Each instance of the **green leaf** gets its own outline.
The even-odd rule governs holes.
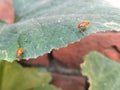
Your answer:
[[[28,0],[30,1],[24,0],[13,0],[16,21],[15,23],[10,25],[6,24],[0,23],[0,59],[3,60],[13,61],[16,60],[16,50],[21,46],[24,50],[23,59],[34,58],[40,55],[42,55],[49,52],[54,48],[59,48],[67,45],[70,43],[77,41],[84,36],[88,35],[88,34],[97,32],[98,31],[117,30],[117,28],[119,32],[120,28],[120,22],[119,17],[120,13],[120,9],[115,8],[106,1],[102,0],[77,0],[75,1],[71,0],[67,1],[63,0]],[[78,23],[82,22],[83,21],[89,21],[90,23],[89,27],[83,32],[79,32],[77,28]]]
[[[110,59],[109,59],[101,54],[97,52],[91,52],[91,53],[85,56],[85,61],[82,65],[82,71],[83,75],[89,76],[88,77],[90,83],[90,87],[89,90],[119,90],[120,88],[120,71],[119,73],[120,68],[120,64]]]
[[[48,86],[46,87],[50,86],[47,84],[50,82],[51,78],[50,74],[46,72],[44,72],[46,71],[42,69],[38,70],[34,68],[25,68],[20,65],[16,62],[11,63],[3,60],[1,60],[0,63],[0,90],[28,90],[33,88],[42,87],[43,87],[43,89],[38,89],[40,90],[44,90],[44,86],[45,87]],[[49,88],[48,90],[50,90]]]
[[[35,88],[35,90],[62,90],[55,87],[56,86],[45,84],[47,85],[43,85],[39,87]]]

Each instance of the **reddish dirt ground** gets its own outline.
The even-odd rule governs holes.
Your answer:
[[[9,24],[12,24],[14,21],[14,12],[12,4],[12,0],[0,0],[0,19]]]
[[[53,50],[52,54],[54,58],[62,62],[63,63],[64,63],[71,66],[77,65],[79,68],[79,64],[83,62],[84,56],[90,52],[91,51],[97,51],[102,53],[106,56],[118,62],[120,62],[120,41],[119,36],[120,38],[120,33],[114,32],[105,32],[107,33],[102,33],[92,34],[82,39],[78,42],[76,42],[73,44],[71,44],[66,47],[61,48],[58,50]]]
[[[84,77],[80,76],[72,76],[62,75],[56,74],[52,74],[53,80],[50,82],[60,88],[62,88],[62,90],[86,90],[86,82]]]

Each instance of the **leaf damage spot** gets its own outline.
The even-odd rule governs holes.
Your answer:
[[[107,27],[114,28],[116,28],[116,30],[120,28],[120,24],[119,24],[115,22],[107,22],[103,24]]]

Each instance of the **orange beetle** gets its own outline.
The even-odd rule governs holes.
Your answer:
[[[23,48],[18,48],[16,52],[16,58],[19,58],[23,53]]]
[[[86,29],[86,26],[90,23],[87,21],[85,21],[78,24],[78,30],[81,31]]]

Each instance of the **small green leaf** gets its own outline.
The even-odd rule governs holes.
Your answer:
[[[43,89],[44,90],[44,87],[48,86],[49,81],[50,83],[51,78],[50,74],[46,72],[44,71],[46,70],[38,70],[34,68],[27,68],[23,67],[16,62],[11,63],[3,60],[1,60],[0,63],[0,90],[28,90],[34,88],[40,87],[40,85]]]
[[[119,73],[120,68],[120,64],[110,59],[109,59],[101,54],[97,52],[91,52],[91,53],[85,56],[85,61],[82,65],[82,71],[83,75],[89,76],[88,77],[90,84],[90,89],[88,90],[120,90],[120,71]]]
[[[45,84],[47,85],[43,85],[39,87],[35,88],[35,90],[62,90],[55,87],[56,86]]]

